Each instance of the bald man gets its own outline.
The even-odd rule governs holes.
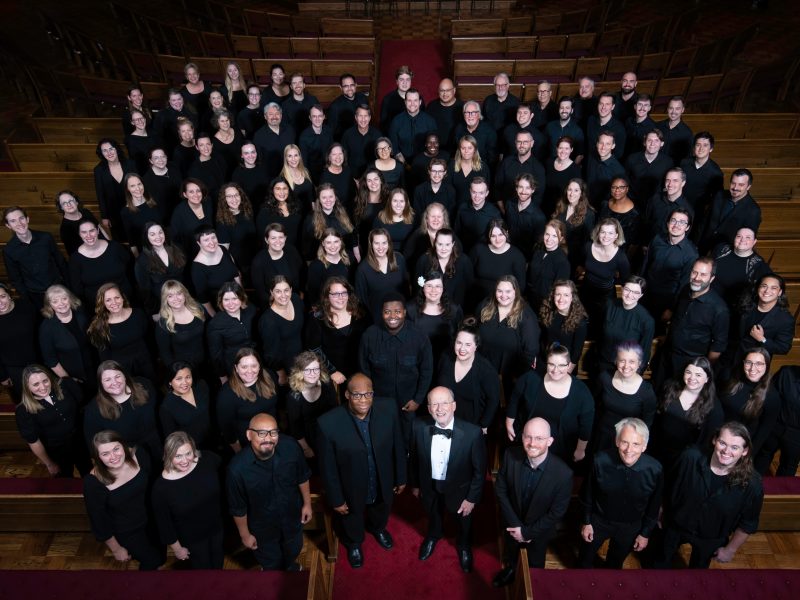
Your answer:
[[[300,571],[301,567],[296,561],[303,544],[302,528],[312,517],[309,480],[311,474],[299,444],[288,435],[280,435],[275,417],[260,412],[251,419],[246,435],[250,445],[244,448],[234,457],[229,466],[227,484],[229,507],[243,544],[252,550],[263,570]]]
[[[456,97],[457,91],[454,83],[449,77],[441,80],[438,87],[438,98],[430,103],[425,110],[436,122],[441,147],[451,155],[454,153],[455,147],[454,128],[462,120],[463,102]]]
[[[520,546],[525,546],[528,552],[529,566],[544,569],[547,544],[555,536],[557,524],[565,514],[569,504],[573,481],[571,469],[549,449],[554,440],[548,422],[537,416],[526,423],[521,436],[523,446],[512,446],[507,450],[495,484],[495,490],[505,527],[505,539],[503,560],[504,566],[493,579],[493,586],[498,587],[506,586],[514,580]]]

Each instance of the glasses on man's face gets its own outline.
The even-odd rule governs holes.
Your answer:
[[[374,391],[368,391],[366,392],[349,392],[349,397],[354,400],[371,399],[374,397]]]
[[[685,226],[689,225],[687,220],[671,218],[670,220],[669,218],[669,224],[672,225],[676,225]]]
[[[466,116],[476,116],[480,114],[480,112],[478,111],[468,111],[464,112],[465,117]]]
[[[271,438],[277,438],[279,434],[279,429],[263,430],[259,430],[250,428],[247,430],[254,432],[258,439],[264,439],[269,436]]]
[[[617,186],[611,186],[611,190],[623,190],[628,189],[628,186],[624,185],[619,185]]]
[[[320,370],[320,366],[315,368],[306,368],[302,371],[307,374],[319,374],[321,369]]]
[[[638,296],[642,294],[642,293],[643,292],[634,290],[631,288],[627,287],[623,287],[622,291],[626,294],[633,296]]]
[[[329,292],[329,296],[336,298],[341,298],[346,297],[350,294],[349,293],[348,291],[341,291],[337,292]]]

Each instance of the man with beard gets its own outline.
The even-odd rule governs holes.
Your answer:
[[[747,169],[741,168],[736,170],[731,174],[729,191],[719,191],[713,200],[704,230],[697,244],[701,254],[708,253],[721,243],[732,243],[738,230],[743,227],[750,228],[756,235],[761,222],[761,209],[749,193],[753,180],[752,173]]]
[[[357,92],[357,85],[354,76],[348,73],[340,75],[340,86],[342,90],[342,94],[332,101],[328,110],[328,124],[332,128],[334,140],[341,141],[342,136],[346,130],[355,125],[355,111],[360,105],[369,103],[367,96],[361,92]]]
[[[243,544],[252,550],[263,570],[300,571],[301,567],[296,561],[303,544],[302,526],[309,521],[312,515],[309,480],[311,474],[299,445],[292,437],[280,435],[275,418],[265,413],[259,413],[251,419],[246,435],[250,445],[235,456],[229,465],[227,485],[229,507]]]
[[[622,124],[634,115],[634,108],[639,95],[636,92],[636,87],[638,83],[637,73],[627,72],[623,74],[620,91],[615,95],[614,110],[614,115]]]

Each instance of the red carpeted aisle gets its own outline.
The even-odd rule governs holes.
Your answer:
[[[446,538],[439,541],[432,557],[423,562],[418,559],[419,547],[425,534],[426,518],[419,501],[407,490],[395,500],[388,528],[394,539],[394,547],[388,551],[381,548],[369,533],[363,546],[364,566],[356,571],[349,566],[344,546],[340,544],[340,551],[335,570],[333,600],[374,600],[384,598],[388,600],[421,600],[425,599],[446,600],[501,600],[505,598],[504,591],[493,588],[490,582],[500,566],[497,541],[494,495],[491,485],[487,483],[482,501],[478,506],[473,528],[474,569],[471,574],[461,572],[454,544],[454,532],[446,520]]]
[[[446,75],[447,49],[445,42],[434,40],[388,40],[382,42],[381,47],[379,81],[376,109],[380,112],[380,102],[385,95],[396,87],[395,78],[395,70],[402,65],[408,65],[414,74],[412,85],[420,91],[426,102],[435,99],[438,95],[438,83]]]

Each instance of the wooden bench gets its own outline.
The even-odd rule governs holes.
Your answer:
[[[48,143],[89,143],[96,144],[100,139],[108,137],[119,139],[122,135],[121,122],[119,118],[68,118],[46,117],[34,117],[31,122],[43,142]],[[126,101],[127,87],[131,84],[126,84],[125,94],[122,98]]]
[[[761,209],[762,217],[762,222],[758,232],[758,240],[800,238],[800,200],[786,201],[774,200],[763,201],[759,200],[758,203]]]
[[[53,172],[40,172],[36,171],[22,172],[0,172],[0,196],[4,205],[18,205],[28,207],[33,207],[38,205],[50,207],[51,212],[48,219],[57,220],[55,205],[55,197],[58,192],[65,189],[72,190],[82,201],[93,202],[95,194],[94,180],[92,172],[69,172],[61,170]]]
[[[322,18],[320,21],[321,31],[323,36],[340,37],[348,36],[361,37],[374,37],[375,33],[374,27],[374,23],[372,19],[357,19],[347,18],[343,19],[337,18]]]
[[[13,404],[7,404],[3,403],[0,407],[0,452],[12,450],[13,451],[28,450],[29,446],[20,435],[16,424],[15,413],[15,408]]]
[[[501,18],[486,18],[484,19],[453,19],[451,22],[451,37],[468,36],[502,36],[505,30],[505,21]]]
[[[782,139],[798,137],[798,128],[800,124],[800,113],[685,113],[681,119],[696,133],[702,131],[710,131],[716,139],[743,139],[747,138],[760,139]],[[659,121],[665,119],[666,114],[650,114],[652,120]]]
[[[515,61],[506,59],[504,60],[453,60],[453,74],[457,84],[466,83],[491,83],[497,74],[503,72],[512,75]]]
[[[78,143],[20,143],[6,142],[6,149],[16,169],[20,171],[92,171],[97,164],[99,160],[96,154],[96,144]]]
[[[800,138],[786,139],[720,139],[716,138],[712,158],[722,167],[738,167],[745,164],[747,168],[760,167],[800,167]]]
[[[515,61],[513,76],[514,80],[524,83],[537,83],[542,80],[546,80],[554,83],[561,82],[572,81],[574,75],[576,64],[576,59],[519,59]]]
[[[765,239],[758,242],[756,249],[763,258],[768,261],[773,271],[780,274],[787,279],[800,279],[800,240],[794,239]]]

